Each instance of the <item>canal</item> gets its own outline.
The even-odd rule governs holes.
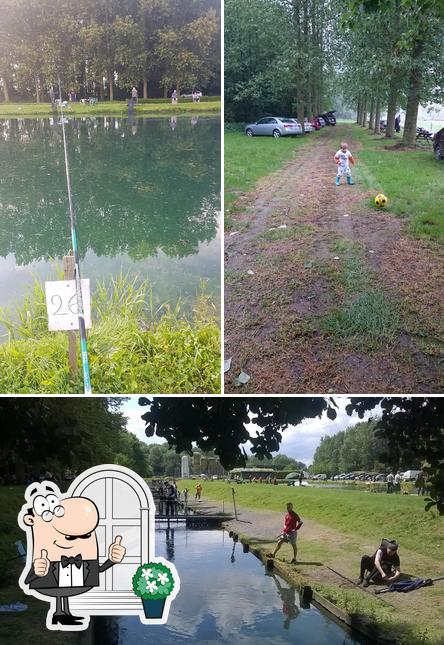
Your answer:
[[[233,542],[223,530],[192,531],[181,528],[161,528],[156,531],[156,555],[164,556],[175,564],[181,579],[181,590],[171,606],[168,624],[163,626],[143,626],[138,617],[96,618],[96,642],[105,642],[110,645],[136,645],[155,642],[161,645],[202,644],[283,645],[289,643],[301,645],[346,645],[369,643],[314,607],[306,608],[301,607],[298,593],[276,574],[268,573],[254,555],[243,552],[242,544]]]
[[[148,279],[152,286],[155,303],[170,302],[173,306],[180,299],[192,305],[203,279],[206,284],[206,291],[218,301],[220,289],[220,119],[215,117],[137,118],[130,114],[125,118],[69,118],[66,124],[74,201],[76,209],[83,277],[89,277],[93,284],[123,274]],[[22,301],[26,290],[35,280],[57,279],[56,269],[71,246],[60,120],[46,119],[9,119],[0,121],[0,306],[10,306]]]

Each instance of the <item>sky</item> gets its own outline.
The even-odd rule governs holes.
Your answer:
[[[334,421],[330,421],[325,414],[320,418],[306,420],[297,427],[289,427],[283,434],[283,439],[279,452],[300,461],[304,462],[307,466],[311,464],[316,448],[319,444],[322,436],[332,435],[360,421],[357,415],[348,416],[345,409],[350,397],[337,396],[333,398],[338,406],[337,417]],[[144,423],[140,416],[149,408],[138,405],[138,397],[131,397],[122,405],[122,411],[128,419],[127,428],[141,440],[147,443],[164,443],[159,437],[147,438],[144,431]],[[365,415],[364,421],[377,413],[378,407],[373,412]],[[251,424],[251,432],[256,427]]]

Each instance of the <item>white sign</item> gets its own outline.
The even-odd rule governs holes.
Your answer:
[[[48,327],[50,331],[73,330],[79,330],[78,312],[75,280],[62,281],[50,281],[45,283],[47,313],[48,315]],[[85,324],[86,328],[91,328],[90,279],[82,279],[81,284]]]

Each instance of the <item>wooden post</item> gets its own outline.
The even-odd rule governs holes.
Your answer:
[[[76,330],[70,330],[68,333],[69,369],[72,377],[76,378],[78,374],[77,340]],[[74,280],[75,267],[74,256],[64,256],[63,260],[64,280]]]
[[[236,521],[238,519],[237,517],[237,513],[235,497],[235,491],[233,487],[232,488],[232,493],[234,509],[235,517]]]

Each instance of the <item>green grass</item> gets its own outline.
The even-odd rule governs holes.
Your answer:
[[[189,114],[193,113],[206,114],[214,114],[219,112],[221,107],[220,97],[206,97],[199,103],[193,103],[192,100],[183,99],[176,105],[172,105],[170,100],[156,99],[140,100],[135,109],[135,115],[161,116],[171,114]],[[128,100],[123,101],[106,101],[100,102],[93,106],[84,105],[79,102],[69,103],[64,112],[66,116],[101,116],[120,116],[128,113]],[[0,118],[10,118],[19,117],[30,118],[46,116],[52,116],[51,103],[0,103]]]
[[[261,511],[268,510],[285,513],[285,506],[288,501],[293,501],[296,510],[300,515],[359,539],[378,542],[382,537],[393,536],[406,548],[424,556],[441,561],[444,538],[444,517],[439,517],[433,512],[424,512],[424,499],[416,496],[395,495],[349,490],[345,491],[334,489],[288,487],[283,485],[247,484],[235,486],[236,500],[238,505]],[[204,496],[219,500],[225,500],[227,508],[232,508],[232,485],[222,481],[204,482]],[[193,480],[181,482],[182,486],[194,489]]]
[[[442,207],[444,200],[444,164],[434,159],[431,144],[425,149],[402,151],[392,151],[384,148],[399,144],[400,136],[391,141],[382,137],[371,135],[367,129],[353,126],[353,138],[361,143],[363,148],[355,153],[357,157],[356,177],[361,179],[366,187],[373,190],[375,195],[382,191],[388,198],[388,209],[397,215],[410,218],[410,232],[419,237],[434,240],[442,244],[444,243],[444,211]]]
[[[309,141],[312,145],[315,138],[322,136],[322,132],[294,138],[284,137],[277,139],[270,137],[247,137],[243,132],[242,126],[238,125],[238,130],[234,130],[232,126],[226,130],[224,140],[225,151],[224,160],[225,182],[225,229],[233,229],[233,221],[231,215],[237,210],[235,203],[241,194],[250,191],[260,178],[268,175],[281,167],[285,161],[292,159],[296,156],[298,150]]]
[[[93,325],[87,336],[93,392],[98,393],[131,393],[145,391],[152,393],[220,393],[220,327],[217,309],[203,290],[197,295],[191,315],[185,315],[180,303],[173,309],[167,303],[158,307],[154,305],[150,288],[146,281],[139,285],[136,278],[120,277],[107,284],[98,284],[92,296]],[[9,331],[9,341],[0,346],[0,393],[81,393],[83,389],[81,372],[76,380],[70,376],[67,364],[67,334],[63,332],[48,332],[47,327],[46,307],[43,286],[36,281],[34,288],[14,312],[0,310],[0,321]]]

